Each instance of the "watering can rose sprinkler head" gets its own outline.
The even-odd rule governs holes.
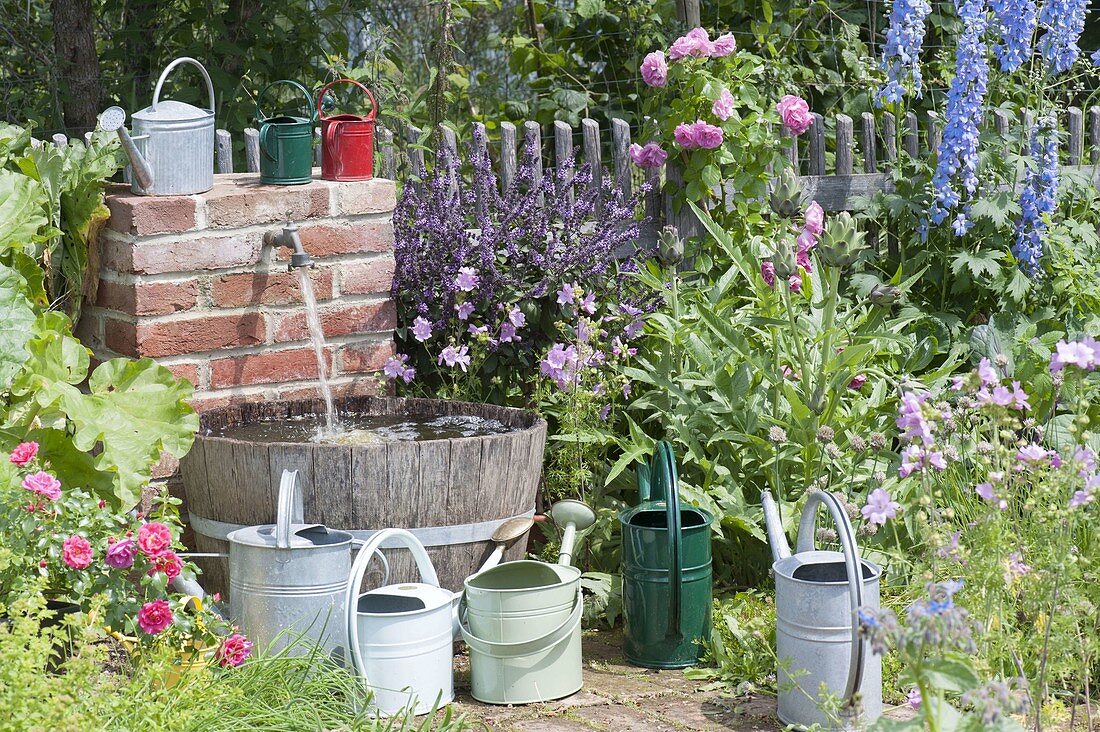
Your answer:
[[[563,527],[558,564],[566,566],[571,565],[577,533],[585,531],[595,523],[596,515],[592,508],[582,501],[571,499],[557,501],[551,508],[550,516],[555,524]]]
[[[289,267],[290,271],[297,268],[313,268],[315,264],[309,254],[304,249],[298,231],[298,225],[292,221],[288,221],[281,230],[270,230],[265,233],[263,239],[264,245],[269,246],[290,248],[292,252]]]
[[[125,128],[126,112],[120,106],[111,106],[100,115],[99,122],[100,128],[109,132],[116,131],[122,146],[130,160],[134,176],[145,189],[151,189],[154,184],[154,174],[152,168],[138,150],[133,140]]]

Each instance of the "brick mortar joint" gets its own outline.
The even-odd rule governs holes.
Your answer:
[[[143,325],[208,320],[212,318],[253,315],[284,316],[305,311],[302,303],[289,303],[285,305],[271,305],[263,304],[233,307],[211,307],[207,309],[194,309],[158,315],[133,315],[95,305],[86,306],[90,312],[131,324]],[[393,300],[388,293],[371,293],[360,295],[347,295],[337,299],[327,300],[320,304],[319,312],[322,317],[330,311],[340,310],[343,306],[370,305],[382,305]]]
[[[140,284],[165,282],[170,283],[181,283],[193,278],[215,278],[227,275],[244,274],[268,275],[289,272],[288,262],[266,256],[269,247],[264,247],[260,262],[252,265],[236,265],[218,268],[185,270],[157,273],[140,273],[124,272],[104,267],[100,271],[100,278],[113,284]],[[332,269],[342,272],[349,267],[381,260],[394,261],[394,253],[391,251],[365,252],[314,257],[319,269]]]
[[[149,246],[163,242],[168,243],[183,242],[205,238],[229,238],[242,235],[261,234],[273,228],[281,228],[280,221],[237,227],[211,228],[207,226],[193,228],[180,232],[162,232],[144,235],[120,232],[105,227],[98,235],[108,241],[136,246]],[[305,219],[297,221],[302,227],[309,228],[316,226],[337,224],[392,223],[393,208],[385,211],[363,214],[343,214]]]
[[[228,358],[298,350],[312,347],[311,341],[307,338],[298,340],[275,343],[263,343],[247,346],[239,346],[228,348],[162,356],[153,358],[159,363],[171,364],[187,362],[202,361],[206,362]],[[326,347],[335,351],[350,346],[356,346],[364,344],[384,344],[393,340],[394,330],[366,332],[326,338]],[[108,353],[115,353],[104,346],[100,351]],[[110,357],[120,357],[116,354]]]

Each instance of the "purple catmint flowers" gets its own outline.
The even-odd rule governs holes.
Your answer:
[[[1040,39],[1040,50],[1052,74],[1059,74],[1070,69],[1077,60],[1080,54],[1078,42],[1083,31],[1088,4],[1088,0],[1045,0],[1038,18],[1039,25],[1046,31]]]
[[[1030,157],[1027,163],[1025,185],[1020,199],[1021,215],[1016,228],[1016,241],[1012,249],[1021,270],[1033,278],[1039,273],[1039,262],[1043,254],[1043,236],[1047,228],[1047,220],[1056,210],[1059,179],[1058,170],[1058,147],[1055,121],[1049,117],[1043,117],[1032,130],[1030,137]]]
[[[990,4],[999,25],[1000,42],[994,46],[994,52],[1000,63],[1001,70],[1007,72],[1017,70],[1032,54],[1032,42],[1038,21],[1036,0],[990,0]]]
[[[887,75],[887,82],[878,92],[879,103],[897,103],[902,101],[906,91],[904,84],[907,80],[911,85],[913,93],[919,99],[922,95],[922,78],[920,64],[920,56],[925,34],[925,20],[932,10],[928,0],[895,0],[892,4],[881,64]]]
[[[964,200],[957,186],[961,185],[968,198],[977,191],[979,127],[984,116],[984,103],[988,85],[989,66],[985,36],[989,23],[987,0],[956,0],[956,8],[964,28],[958,39],[955,63],[955,76],[948,91],[943,138],[938,150],[936,170],[933,177],[934,196],[929,218],[933,224],[940,225]],[[960,217],[956,216],[953,228],[957,235],[963,233],[970,227],[965,208]]]

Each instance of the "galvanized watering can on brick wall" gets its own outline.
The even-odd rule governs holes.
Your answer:
[[[846,715],[859,711],[863,725],[874,722],[881,714],[881,659],[870,651],[868,642],[859,637],[857,611],[861,606],[878,607],[881,568],[860,558],[853,529],[841,502],[831,494],[820,490],[809,495],[800,519],[796,554],[792,555],[783,530],[778,509],[769,492],[761,495],[772,553],[776,592],[778,679],[778,718],[786,724],[830,730],[850,729]],[[824,504],[835,524],[843,552],[817,551],[814,544],[817,509]],[[831,694],[844,700],[839,721],[823,712],[820,690],[823,683]]]

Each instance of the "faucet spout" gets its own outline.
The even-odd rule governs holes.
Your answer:
[[[310,268],[314,266],[312,258],[304,249],[298,231],[298,225],[292,221],[288,221],[281,230],[270,230],[265,233],[263,241],[266,246],[285,247],[292,249],[289,269],[306,267]]]

